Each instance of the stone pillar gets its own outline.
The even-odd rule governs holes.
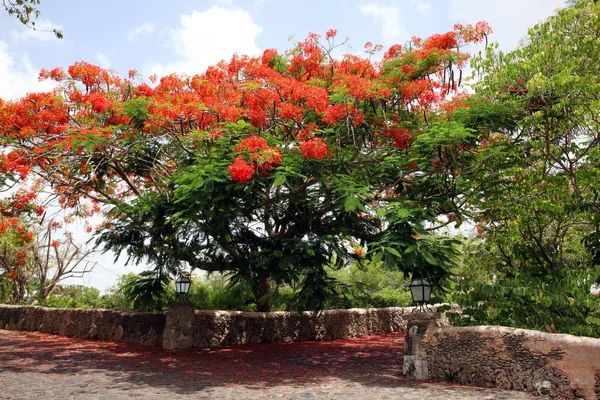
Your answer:
[[[403,370],[404,374],[407,378],[412,378],[418,380],[425,380],[429,379],[428,359],[426,350],[421,346],[421,342],[426,336],[428,330],[433,328],[438,321],[442,318],[441,314],[437,312],[433,313],[424,313],[417,313],[407,314],[403,317],[407,320],[407,330],[405,344],[405,350]]]
[[[181,303],[170,303],[167,313],[165,329],[163,335],[163,348],[169,350],[177,350],[191,348],[193,344],[193,325],[195,317],[194,309],[190,303],[185,302]]]

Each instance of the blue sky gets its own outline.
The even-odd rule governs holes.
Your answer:
[[[124,76],[131,69],[137,69],[146,77],[154,73],[161,75],[174,72],[192,74],[202,72],[207,66],[231,57],[232,53],[257,54],[269,47],[282,51],[290,47],[289,36],[301,41],[310,31],[323,34],[330,28],[338,29],[338,37],[350,39],[348,52],[361,53],[365,42],[369,41],[387,46],[397,43],[404,43],[413,36],[425,36],[450,30],[455,22],[473,23],[486,20],[496,32],[492,38],[498,40],[504,50],[510,50],[525,36],[529,27],[551,15],[566,0],[319,0],[181,0],[173,2],[150,0],[42,0],[40,7],[42,14],[36,25],[44,29],[60,28],[64,34],[64,40],[57,40],[52,33],[32,31],[4,12],[0,13],[0,98],[13,99],[32,91],[49,90],[49,84],[36,81],[40,68],[67,67],[77,61],[87,61],[114,70]],[[102,256],[99,260],[102,267],[84,282],[104,289],[113,284],[118,275],[135,269],[112,264],[112,257]]]

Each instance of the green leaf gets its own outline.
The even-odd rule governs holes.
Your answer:
[[[273,183],[273,187],[276,188],[281,186],[285,184],[287,179],[285,174],[281,173],[277,173],[273,176],[275,176]]]
[[[364,210],[364,208],[359,198],[350,196],[346,198],[344,204],[344,210],[347,212],[353,212],[357,210],[357,209]]]

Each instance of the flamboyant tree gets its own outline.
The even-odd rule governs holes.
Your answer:
[[[472,26],[456,26],[453,31],[423,39],[415,38],[406,46],[394,45],[385,52],[380,63],[369,59],[383,47],[366,43],[368,58],[351,55],[334,58],[336,30],[329,30],[324,37],[313,34],[284,54],[268,49],[259,57],[236,56],[192,77],[170,75],[159,79],[150,76],[151,85],[141,82],[135,70],[125,79],[83,61],[63,70],[42,71],[41,76],[62,83],[56,92],[31,94],[18,101],[0,103],[0,127],[8,146],[1,169],[39,175],[56,191],[63,206],[73,210],[73,216],[88,216],[105,207],[107,222],[97,227],[100,241],[108,248],[154,263],[160,279],[185,265],[209,271],[229,271],[252,285],[260,310],[270,309],[269,288],[273,283],[289,283],[299,287],[299,302],[304,306],[316,306],[333,286],[323,269],[324,264],[341,265],[351,258],[376,255],[408,272],[429,276],[437,284],[444,276],[453,252],[451,239],[430,240],[424,223],[445,215],[445,223],[460,222],[462,199],[459,192],[461,177],[468,169],[477,140],[469,131],[444,119],[445,112],[463,104],[457,89],[462,80],[459,70],[468,59],[461,47],[482,40],[489,29],[485,22]],[[458,98],[447,104],[449,94]]]

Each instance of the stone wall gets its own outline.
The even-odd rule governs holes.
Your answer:
[[[382,308],[372,309],[331,310],[316,314],[311,312],[295,313],[283,312],[261,313],[226,311],[194,311],[191,332],[183,332],[184,336],[191,334],[192,347],[219,347],[249,343],[294,342],[332,340],[403,331],[406,329],[406,315],[411,314],[412,308]],[[12,306],[0,305],[0,329],[35,331],[85,339],[105,340],[155,346],[162,346],[167,317],[167,313],[129,313],[99,309],[62,309],[26,306]],[[172,337],[168,335],[167,340],[172,341]]]
[[[563,334],[553,334],[521,329],[493,326],[467,327],[437,327],[431,323],[423,325],[422,321],[409,322],[405,362],[405,370],[417,379],[437,379],[477,386],[493,386],[505,389],[521,390],[573,398],[600,399],[600,340]]]
[[[104,340],[152,346],[161,346],[166,317],[166,313],[131,313],[100,309],[64,309],[28,306],[16,306],[0,305],[0,329],[29,331],[33,331],[90,340]]]
[[[243,343],[299,342],[333,340],[404,331],[406,327],[405,315],[410,312],[412,308],[382,308],[380,309],[365,309],[331,310],[318,314],[307,312],[298,313],[282,312],[262,313],[223,311],[195,311],[193,335],[193,347],[220,347]]]

